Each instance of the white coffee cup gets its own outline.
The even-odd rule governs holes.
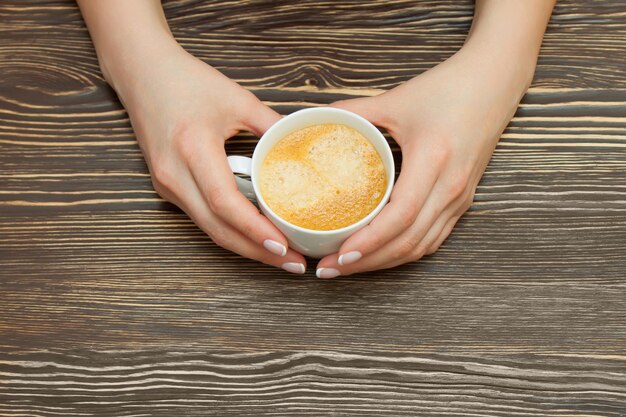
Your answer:
[[[251,176],[251,181],[236,176],[238,188],[245,196],[252,200],[256,200],[262,212],[286,237],[291,248],[305,255],[315,258],[319,258],[338,251],[342,243],[351,235],[369,223],[382,209],[389,199],[393,186],[395,174],[395,167],[391,150],[385,138],[375,126],[361,116],[345,110],[329,107],[317,107],[297,111],[281,119],[268,129],[258,142],[251,158],[240,156],[228,156],[228,161],[233,172]],[[258,181],[261,165],[268,153],[278,141],[297,130],[319,124],[341,124],[349,126],[355,129],[371,142],[382,158],[387,178],[387,184],[385,193],[382,199],[375,209],[362,219],[354,224],[335,230],[316,230],[308,229],[291,224],[274,213],[266,203],[261,193]]]

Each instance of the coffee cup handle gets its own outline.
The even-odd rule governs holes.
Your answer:
[[[236,173],[251,176],[252,170],[252,159],[248,157],[234,155],[226,157],[233,173]],[[235,174],[235,178],[239,191],[252,201],[256,201],[256,195],[251,181],[237,176]]]

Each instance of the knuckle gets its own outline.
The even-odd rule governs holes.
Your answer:
[[[255,94],[248,90],[237,86],[237,94],[239,98],[236,103],[232,102],[228,103],[227,106],[233,106],[232,111],[236,114],[244,115],[255,114],[256,110],[258,110],[260,104],[262,104]]]
[[[435,253],[438,250],[440,246],[433,246],[427,249],[424,255],[431,255]]]
[[[448,185],[448,191],[452,201],[462,197],[465,193],[468,187],[469,183],[469,177],[463,174],[459,174],[450,181]]]
[[[169,192],[153,179],[152,182],[153,187],[158,196],[162,198],[162,199],[166,201],[170,201],[170,196]]]
[[[469,193],[467,197],[464,202],[463,209],[464,207],[464,212],[468,210],[471,206],[473,204],[475,193],[475,189],[472,189]]]
[[[446,140],[442,140],[431,145],[430,152],[430,158],[433,165],[437,167],[441,167],[447,164],[451,157],[452,151],[451,147]]]
[[[222,188],[215,187],[209,190],[208,191],[206,199],[209,207],[213,212],[218,213],[223,211],[226,209],[228,202],[228,196],[227,191]]]
[[[397,250],[393,252],[392,257],[394,261],[404,258],[409,257],[414,253],[418,244],[413,238],[404,238],[399,242]]]
[[[216,228],[208,232],[208,234],[211,240],[217,245],[225,249],[228,249],[229,245],[229,239],[228,235],[224,230],[219,228]]]
[[[464,202],[461,208],[461,215],[465,213],[471,208],[472,204],[472,200],[470,198],[468,201]]]
[[[239,228],[242,234],[250,239],[254,233],[255,228],[255,224],[257,224],[254,219],[251,219],[247,217],[241,219]]]
[[[172,138],[173,146],[176,152],[186,160],[193,158],[196,153],[196,140],[197,136],[193,128],[188,124],[180,124],[175,130]]]
[[[418,211],[418,207],[417,202],[413,201],[404,204],[399,207],[398,218],[404,228],[411,226],[415,221],[417,217]]]
[[[428,248],[426,245],[422,244],[418,245],[417,245],[411,255],[412,260],[418,260],[422,258],[427,252]]]
[[[385,242],[381,235],[377,233],[373,233],[368,236],[367,243],[368,243],[368,247],[371,248],[370,251],[374,251],[377,249],[382,247]]]
[[[151,177],[152,183],[155,189],[160,195],[165,194],[170,190],[174,189],[174,180],[175,182],[172,166],[169,162],[162,158],[158,158],[152,162],[151,167]]]
[[[246,89],[242,89],[243,104],[246,109],[254,109],[260,105],[261,104],[262,104],[255,94],[250,91]]]

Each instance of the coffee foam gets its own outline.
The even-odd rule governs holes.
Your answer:
[[[309,127],[291,133],[277,143],[269,152],[262,164],[260,175],[261,194],[270,208],[279,216],[291,223],[301,227],[317,230],[333,230],[356,223],[372,211],[381,200],[385,192],[387,179],[382,159],[371,143],[356,130],[348,126],[335,124],[323,124]]]

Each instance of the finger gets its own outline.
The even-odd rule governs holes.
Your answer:
[[[287,254],[288,244],[286,238],[245,196],[238,191],[233,174],[228,164],[224,148],[216,141],[203,141],[204,149],[198,149],[187,157],[190,172],[211,212],[218,216],[222,221],[231,226],[244,236],[272,253],[283,256]]]
[[[430,245],[428,251],[427,249],[423,256],[434,254],[441,245],[450,234],[453,228],[462,215],[462,211],[460,214],[455,215],[446,222],[439,235],[435,241]],[[418,259],[412,259],[408,257],[406,258],[386,263],[378,267],[379,270],[389,269],[400,265],[405,263],[412,262],[416,261]],[[375,269],[368,269],[360,272],[370,271]],[[424,240],[428,240],[426,236]]]
[[[330,106],[350,111],[359,115],[376,125],[384,127],[387,127],[388,123],[387,116],[386,117],[387,105],[383,95],[377,95],[379,96],[365,97],[338,101],[330,104]]]
[[[390,268],[413,261],[409,257],[401,258],[395,260],[381,265],[378,261],[369,262],[368,258],[364,258],[362,263],[352,266],[337,266],[338,255],[335,253],[324,258],[318,265],[316,271],[316,277],[326,279],[350,275],[356,273],[360,273],[372,271],[376,271]],[[323,265],[327,263],[327,267]]]
[[[448,181],[438,181],[413,224],[408,227],[385,245],[352,263],[346,265],[345,256],[339,255],[335,257],[334,254],[323,259],[319,262],[317,269],[323,268],[317,275],[345,275],[379,269],[393,265],[393,266],[420,259],[426,252],[432,242],[441,232],[447,220],[457,212],[467,199],[467,191],[460,195],[455,195],[450,202]],[[433,233],[431,241],[426,239],[429,233]],[[429,242],[428,246],[425,242]]]
[[[467,189],[463,196],[459,198],[456,204],[456,209],[452,215],[442,216],[446,220],[438,232],[435,228],[424,239],[425,245],[427,248],[425,255],[430,255],[436,252],[450,234],[458,221],[469,208],[472,204],[473,198],[477,183],[479,179],[475,179]]]
[[[434,209],[433,204],[430,197],[414,224],[395,236],[395,239],[390,240],[385,245],[352,263],[348,264],[344,261],[345,256],[336,254],[331,255],[324,258],[318,263],[317,270],[318,277],[330,277],[341,275],[350,275],[356,273],[380,269],[385,265],[390,264],[397,265],[421,258],[421,254],[418,251],[418,245],[422,238],[436,219],[439,211]]]
[[[424,255],[429,255],[434,254],[448,237],[452,231],[454,227],[462,215],[461,213],[450,218],[446,223],[442,229],[439,234],[429,246],[429,247]]]
[[[270,127],[279,120],[281,119],[281,115],[260,101],[253,95],[254,98],[251,101],[251,103],[246,110],[243,121],[246,128],[258,137],[261,137],[265,132]]]
[[[439,181],[424,208],[424,216],[421,212],[414,226],[389,244],[392,248],[384,248],[380,251],[385,251],[392,259],[397,257],[404,258],[408,255],[413,260],[418,260],[423,256],[433,252],[428,252],[441,235],[445,233],[439,244],[447,237],[458,220],[468,208],[471,202],[475,188],[462,181],[458,181],[455,176],[448,175],[447,179]],[[446,206],[441,204],[446,201],[450,201]],[[461,188],[459,184],[465,187]]]
[[[365,269],[358,272],[361,273],[376,271],[379,271],[389,269],[412,262],[415,262],[419,259],[414,259],[410,257],[405,257],[388,262],[382,265],[378,265],[369,267],[369,269]]]
[[[179,192],[175,199],[180,202],[179,207],[184,210],[187,214],[196,224],[201,229],[218,245],[239,255],[281,268],[292,273],[303,274],[306,269],[306,260],[302,255],[290,249],[282,256],[269,252],[223,221],[210,210],[193,179],[190,172],[180,178],[176,188]]]
[[[304,274],[306,270],[306,261],[302,255],[289,248],[285,256],[277,255],[269,252],[241,234],[237,230],[218,220],[212,226],[212,232],[208,233],[216,244],[221,247],[247,258],[251,259],[286,270],[288,272],[298,274]],[[215,231],[219,229],[220,231],[219,236]]]
[[[461,215],[450,218],[439,235],[438,239],[441,239],[437,245],[436,249],[428,249],[424,255],[425,256],[430,255],[436,251],[443,242],[448,236],[452,230],[455,224]],[[414,262],[418,260],[407,257],[396,261],[389,262],[380,266],[378,269],[381,270],[393,268],[400,265],[410,262]]]
[[[391,240],[403,233],[414,224],[418,215],[423,209],[424,203],[433,190],[439,174],[439,169],[432,162],[425,152],[418,152],[410,163],[404,163],[399,177],[395,185],[388,204],[383,209],[369,224],[346,240],[342,245],[339,251],[339,265],[346,265],[357,261],[361,258],[381,249]]]

